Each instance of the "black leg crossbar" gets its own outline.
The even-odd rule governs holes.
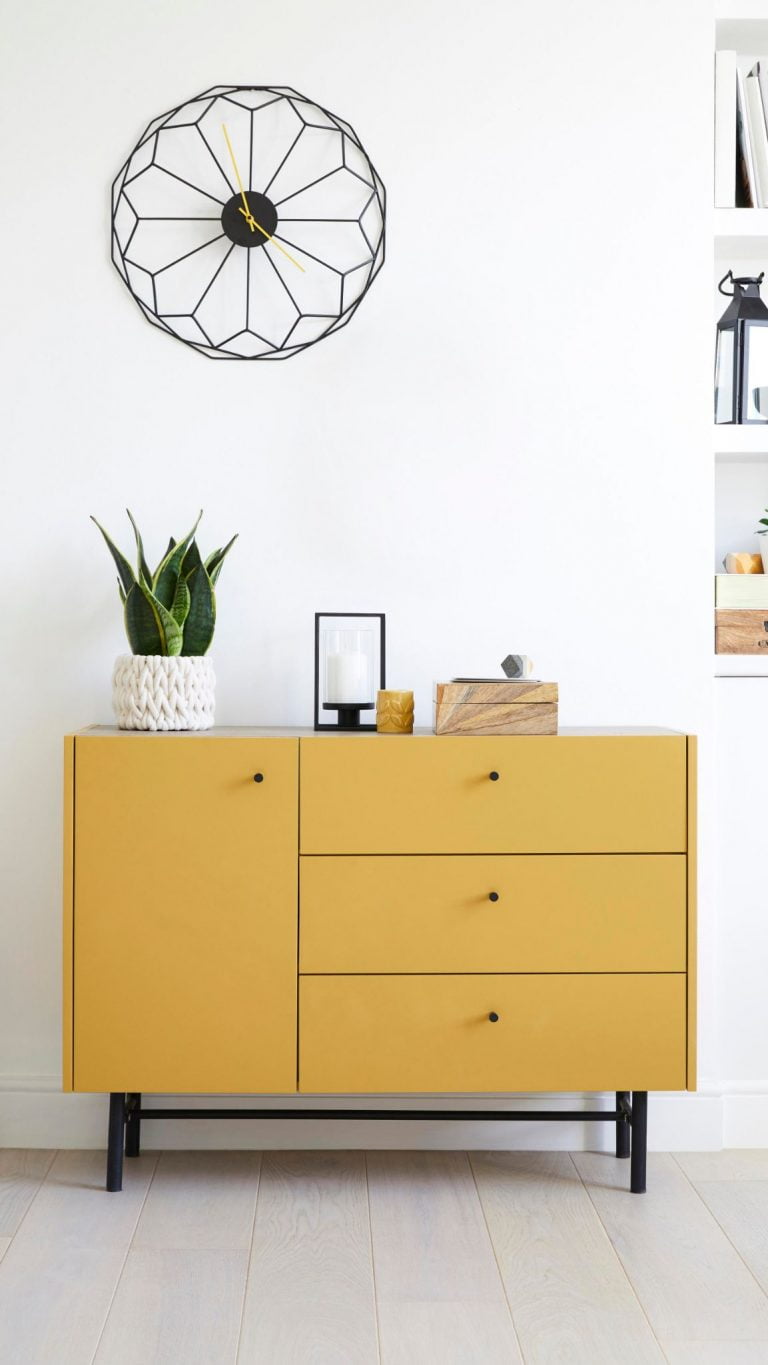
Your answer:
[[[522,1110],[507,1112],[493,1110],[326,1108],[147,1108],[141,1105],[141,1094],[110,1094],[106,1190],[115,1192],[122,1189],[123,1149],[127,1157],[139,1156],[141,1119],[207,1119],[374,1120],[503,1121],[579,1121],[615,1122],[616,1126],[616,1157],[630,1158],[630,1187],[632,1194],[646,1191],[647,1112],[647,1092],[616,1092],[616,1108],[612,1110],[570,1110],[560,1111]]]

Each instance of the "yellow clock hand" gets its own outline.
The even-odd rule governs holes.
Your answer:
[[[241,177],[227,129],[225,124],[222,124],[222,128],[232,162],[241,197],[243,201],[244,208],[240,209],[247,221],[251,231],[255,231],[255,221],[251,215]]]
[[[239,208],[252,232],[257,229],[265,238],[282,252],[302,273],[306,273],[305,268],[272,236],[255,220],[249,206],[226,125],[222,123],[222,128],[234,169],[239,189],[243,202],[243,206]]]
[[[305,269],[282,245],[278,240],[267,232],[253,217],[249,209],[247,215],[241,207],[239,211],[244,214],[252,230],[254,227],[271,243],[276,247],[298,268],[304,273],[306,273]]]

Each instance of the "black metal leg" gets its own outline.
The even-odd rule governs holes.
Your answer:
[[[110,1193],[122,1190],[123,1157],[125,1114],[125,1093],[112,1092],[110,1096],[108,1133],[107,1176],[106,1188]]]
[[[125,1157],[137,1157],[140,1153],[140,1117],[139,1113],[141,1098],[140,1093],[130,1092],[127,1097],[126,1106]]]
[[[627,1117],[616,1122],[616,1158],[630,1158],[630,1123]],[[616,1106],[617,1112],[621,1112],[625,1105],[628,1106],[630,1098],[630,1092],[616,1092]]]
[[[632,1193],[644,1193],[646,1189],[647,1123],[647,1092],[632,1092],[632,1116],[631,1125],[632,1129],[631,1150],[630,1186]]]

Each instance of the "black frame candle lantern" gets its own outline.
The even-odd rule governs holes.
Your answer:
[[[763,273],[756,277],[734,277],[730,269],[718,285],[718,291],[730,299],[729,305],[717,325],[717,344],[715,378],[715,424],[756,424],[768,422],[768,308],[760,296],[760,286],[764,278]],[[734,285],[732,293],[723,287],[728,279]]]
[[[361,721],[361,712],[375,713],[376,691],[385,688],[385,615],[381,613],[323,613],[315,613],[314,676],[314,730],[376,731],[375,718],[370,724]]]

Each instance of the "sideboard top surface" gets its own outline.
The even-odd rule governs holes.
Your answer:
[[[473,736],[436,736],[430,728],[416,728],[412,735],[379,734],[374,731],[316,731],[309,727],[217,727],[204,731],[141,731],[125,730],[109,725],[92,725],[75,732],[77,738],[89,737],[100,738],[106,737],[177,740],[181,738],[193,739],[228,738],[310,738],[326,741],[339,739],[372,740],[387,742],[402,741],[414,738],[431,739],[444,743],[446,739],[465,741]],[[589,738],[612,737],[681,737],[685,732],[659,727],[561,727],[556,736],[529,736],[513,735],[481,736],[485,739],[520,740],[542,743],[552,743],[561,738],[585,737]]]

